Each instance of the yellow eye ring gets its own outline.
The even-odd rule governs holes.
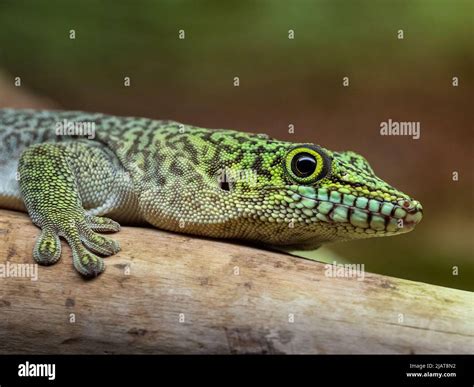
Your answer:
[[[285,169],[292,179],[299,183],[306,183],[306,184],[314,182],[324,177],[328,174],[330,168],[331,162],[330,158],[318,147],[313,145],[305,145],[303,146],[298,146],[290,150],[285,157]]]

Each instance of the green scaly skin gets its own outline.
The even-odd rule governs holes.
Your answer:
[[[329,242],[399,234],[412,230],[422,217],[422,208],[419,202],[394,188],[376,176],[365,158],[353,152],[334,152],[312,144],[299,144],[275,140],[264,136],[228,130],[213,130],[184,125],[175,122],[78,112],[44,111],[0,109],[0,207],[27,211],[35,224],[42,229],[32,254],[38,263],[48,265],[56,262],[61,255],[59,237],[63,237],[72,249],[74,267],[85,277],[94,277],[104,270],[103,256],[112,255],[120,250],[118,243],[98,233],[119,231],[119,224],[150,224],[161,229],[209,237],[248,240],[264,245],[312,249]],[[95,126],[95,137],[56,135],[56,125],[65,120],[72,122],[92,122]]]

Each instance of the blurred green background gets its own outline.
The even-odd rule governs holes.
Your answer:
[[[42,1],[0,0],[0,106],[65,108],[175,120],[200,126],[262,132],[284,140],[319,143],[332,150],[354,150],[366,156],[379,176],[421,201],[424,207],[424,219],[415,231],[401,236],[335,244],[334,250],[352,262],[364,263],[368,271],[474,291],[473,201],[474,197],[473,148],[474,2],[470,1],[205,1]],[[380,122],[390,118],[397,121],[420,121],[422,138],[379,136]],[[21,77],[22,88],[13,87],[15,77]],[[351,86],[343,88],[342,79],[349,76]],[[124,77],[131,77],[131,87],[124,87]],[[452,171],[459,171],[459,181],[452,181]],[[288,124],[295,125],[295,134],[288,133]],[[452,79],[459,76],[459,87],[453,87]],[[233,86],[235,76],[240,77],[240,87]],[[404,40],[396,39],[399,29],[404,33]],[[185,30],[185,39],[178,39],[179,30]],[[453,266],[459,267],[459,275],[453,276]],[[288,39],[289,29],[294,30],[294,39]],[[70,30],[75,30],[76,39],[70,40]]]

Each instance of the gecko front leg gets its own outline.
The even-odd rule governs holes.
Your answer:
[[[61,254],[61,246],[59,237],[63,237],[72,249],[74,267],[84,277],[95,277],[105,270],[104,260],[97,255],[107,256],[117,253],[120,249],[118,242],[103,236],[94,231],[113,232],[120,230],[120,225],[109,218],[89,215],[83,207],[84,201],[93,202],[98,206],[111,190],[114,168],[107,155],[99,146],[80,142],[66,143],[46,143],[32,146],[25,150],[19,161],[19,183],[22,196],[31,219],[41,230],[33,251],[34,259],[41,265],[51,265],[58,261]],[[80,186],[80,174],[88,174],[90,189]],[[87,192],[98,191],[92,196]]]

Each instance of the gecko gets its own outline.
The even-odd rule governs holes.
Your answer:
[[[61,258],[61,237],[71,247],[73,267],[84,277],[95,277],[105,270],[104,258],[120,251],[119,243],[103,234],[120,231],[120,225],[149,225],[164,230],[212,238],[240,240],[267,246],[296,247],[300,249],[314,249],[326,243],[374,237],[397,235],[413,230],[422,218],[422,206],[419,202],[380,179],[364,157],[352,151],[332,151],[314,143],[296,143],[277,140],[263,134],[256,134],[224,129],[208,129],[167,121],[74,111],[15,109],[0,109],[0,207],[25,212],[40,229],[32,254],[37,264],[52,265]]]

